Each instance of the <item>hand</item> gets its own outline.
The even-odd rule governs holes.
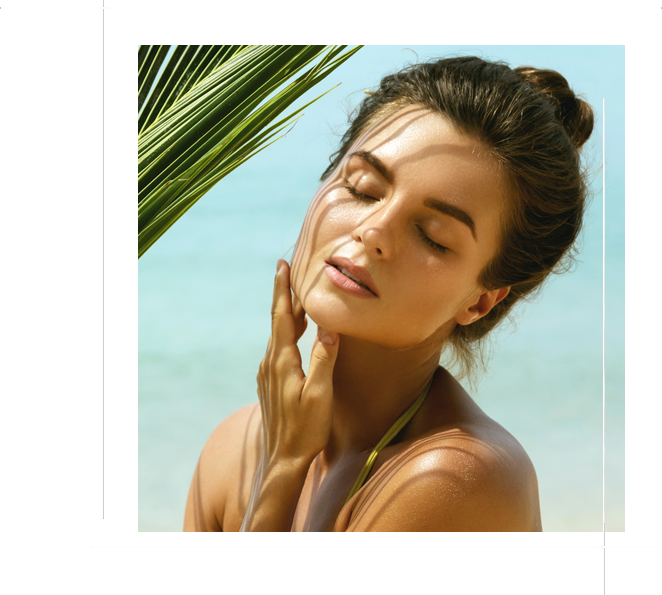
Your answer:
[[[296,343],[305,330],[307,322],[303,306],[290,290],[290,268],[286,261],[280,260],[274,286],[272,312],[272,332],[265,357],[261,363],[258,375],[258,392],[262,413],[264,446],[263,451],[262,468],[283,463],[309,467],[315,457],[327,444],[331,428],[333,396],[332,374],[338,350],[339,338],[337,334],[320,329],[312,351],[308,377],[303,373],[301,355]]]

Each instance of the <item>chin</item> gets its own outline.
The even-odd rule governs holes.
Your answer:
[[[307,316],[317,325],[327,330],[343,334],[348,334],[347,331],[352,327],[348,319],[351,315],[345,304],[331,296],[317,290],[308,292],[304,291],[298,291],[293,288],[293,292],[302,304]]]
[[[405,350],[417,346],[421,341],[416,337],[403,337],[401,333],[393,332],[394,326],[387,321],[376,321],[372,323],[364,317],[360,317],[350,311],[343,302],[332,299],[321,299],[312,293],[306,298],[307,307],[306,313],[312,322],[318,326],[338,334],[393,350]]]

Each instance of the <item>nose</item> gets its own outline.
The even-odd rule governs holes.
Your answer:
[[[375,227],[369,227],[359,234],[359,239],[364,245],[366,250],[369,254],[373,254],[382,258],[390,258],[390,251],[388,251],[384,235],[380,229]]]
[[[357,226],[352,235],[353,240],[363,243],[366,251],[369,255],[376,256],[383,259],[389,259],[393,256],[394,246],[394,209],[390,208],[385,206],[373,213],[359,225]]]

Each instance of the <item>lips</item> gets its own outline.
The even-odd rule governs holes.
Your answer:
[[[337,270],[344,276],[359,287],[370,292],[375,296],[379,295],[376,285],[369,272],[364,268],[353,263],[349,258],[336,256],[327,259],[326,263]]]

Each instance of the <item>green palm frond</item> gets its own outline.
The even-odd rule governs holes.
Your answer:
[[[203,195],[223,177],[277,139],[303,109],[319,98],[279,119],[282,113],[299,97],[323,79],[363,46],[344,51],[347,46],[175,46],[158,79],[157,75],[171,46],[139,46],[139,100],[138,137],[139,193],[138,202],[139,258]]]

